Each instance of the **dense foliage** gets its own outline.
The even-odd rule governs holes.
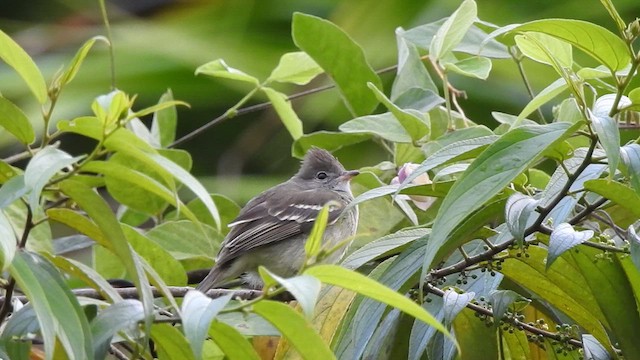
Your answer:
[[[321,264],[330,251],[320,244],[328,213],[322,211],[306,244],[307,261],[297,277],[284,279],[263,268],[264,290],[210,290],[206,295],[187,287],[200,279],[198,269],[210,267],[230,221],[237,215],[240,206],[220,194],[210,194],[191,173],[191,154],[174,148],[198,133],[176,140],[177,106],[185,105],[167,91],[155,106],[137,109],[134,96],[115,88],[89,105],[93,114],[50,124],[63,89],[71,82],[96,43],[111,41],[99,36],[86,42],[67,66],[47,84],[35,63],[13,39],[0,31],[0,56],[20,77],[42,109],[42,120],[31,119],[11,100],[0,96],[0,126],[25,148],[0,162],[0,249],[4,294],[0,308],[0,357],[22,360],[31,356],[78,359],[135,357],[169,359],[341,358],[448,359],[639,358],[640,344],[635,338],[640,327],[640,237],[636,232],[640,210],[640,146],[635,139],[621,146],[627,130],[639,126],[640,94],[637,78],[640,54],[634,46],[640,32],[640,21],[625,22],[608,0],[601,1],[617,27],[617,35],[591,22],[566,19],[546,19],[500,27],[478,19],[475,1],[467,0],[447,19],[396,32],[398,55],[394,84],[385,92],[378,72],[370,67],[361,48],[339,26],[315,16],[295,13],[292,22],[292,38],[301,51],[284,54],[267,79],[261,80],[218,59],[198,67],[195,74],[247,83],[253,90],[212,123],[272,106],[293,140],[292,155],[299,158],[313,145],[333,151],[370,140],[386,151],[388,160],[375,164],[361,164],[361,174],[352,182],[361,215],[358,235],[342,266]],[[486,80],[495,60],[512,59],[532,99],[518,114],[492,113],[500,125],[493,130],[466,117],[461,100],[466,94],[451,81],[458,76]],[[353,117],[336,130],[304,133],[302,122],[278,83],[304,85],[323,73],[330,77]],[[523,62],[533,60],[558,78],[535,95]],[[76,157],[59,148],[71,135],[93,139],[93,151]],[[264,95],[270,102],[252,107],[244,107],[255,94]],[[288,304],[278,301],[288,291],[298,302]],[[554,103],[552,118],[540,108]],[[133,286],[118,288],[113,278]],[[150,128],[140,119],[152,116]],[[294,97],[314,95],[320,88]]]

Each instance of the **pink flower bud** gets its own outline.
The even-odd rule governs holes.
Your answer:
[[[401,184],[421,165],[413,163],[406,163],[398,170],[398,175],[392,179],[391,184]],[[435,197],[423,196],[415,195],[411,195],[407,198],[410,198],[416,207],[424,211],[430,207],[434,203],[436,199]],[[428,174],[425,172],[417,177],[411,181],[411,184],[420,185],[427,185],[432,183],[430,179]],[[401,195],[406,199],[406,194],[405,196]]]

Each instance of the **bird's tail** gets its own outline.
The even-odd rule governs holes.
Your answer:
[[[221,267],[216,264],[211,270],[205,278],[197,285],[196,290],[203,292],[205,292],[210,289],[220,285],[221,282],[225,280],[224,277],[224,273]]]

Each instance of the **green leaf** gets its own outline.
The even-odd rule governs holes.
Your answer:
[[[342,261],[342,266],[349,269],[356,269],[368,262],[383,256],[386,257],[400,248],[422,237],[426,236],[431,232],[427,229],[422,229],[412,229],[402,230],[385,236],[381,238],[367,243],[350,254]]]
[[[45,353],[48,359],[52,359],[57,338],[67,355],[71,359],[93,359],[92,338],[89,331],[89,324],[76,298],[71,292],[58,272],[47,260],[35,254],[23,251],[17,253],[10,267],[10,272],[17,284],[29,299],[35,310],[44,340]]]
[[[444,314],[444,318],[447,324],[452,324],[458,314],[473,300],[475,296],[475,292],[467,292],[461,294],[452,289],[448,289],[444,292],[443,299],[444,304],[443,306]]]
[[[175,139],[177,123],[177,111],[175,106],[170,106],[163,109],[157,110],[154,114],[151,127],[151,133],[153,137],[161,147],[168,147]],[[167,103],[172,103],[173,99],[172,91],[169,89],[159,99],[158,104]]]
[[[312,319],[314,314],[315,308],[322,284],[319,280],[314,277],[307,275],[301,275],[289,278],[283,278],[265,270],[276,281],[295,297],[307,318]]]
[[[63,169],[79,160],[83,156],[73,157],[67,153],[52,146],[47,146],[36,154],[31,160],[25,169],[24,178],[25,186],[31,191],[29,195],[29,206],[39,218],[41,211],[40,207],[40,196],[43,189],[54,175]]]
[[[215,222],[217,228],[220,228],[220,216],[217,209],[208,192],[199,181],[192,176],[189,172],[170,160],[158,154],[149,154],[152,160],[172,174],[178,180],[190,189],[206,206],[212,218]]]
[[[544,150],[573,133],[579,124],[571,126],[567,123],[555,123],[547,125],[523,126],[509,131],[492,144],[479,156],[456,182],[443,201],[434,222],[432,235],[429,242],[423,272],[430,266],[438,249],[448,241],[448,237],[464,219],[501,191],[521,173],[538,159]]]
[[[303,85],[307,84],[318,75],[323,72],[322,68],[305,52],[292,52],[282,55],[278,64],[266,81],[273,81]]]
[[[370,139],[372,135],[361,133],[345,133],[339,132],[320,131],[304,135],[292,143],[292,155],[297,158],[303,158],[307,151],[314,146],[322,148],[332,152],[346,146],[355,144]]]
[[[416,46],[408,42],[404,36],[406,33],[401,27],[396,30],[396,38],[398,50],[398,65],[397,74],[394,80],[390,96],[391,100],[395,102],[399,95],[412,88],[417,88],[428,89],[437,94],[438,90],[430,75],[423,64]]]
[[[471,57],[454,63],[446,62],[443,67],[448,71],[450,71],[464,76],[477,78],[479,79],[486,80],[491,70],[492,66],[492,62],[488,58],[482,57]]]
[[[350,111],[355,115],[365,115],[374,110],[378,103],[376,99],[367,88],[366,84],[370,82],[380,89],[383,84],[378,76],[367,62],[363,50],[342,30],[334,24],[326,20],[313,16],[294,12],[292,26],[292,36],[295,44],[317,62],[335,82],[340,90]]]
[[[122,300],[122,298],[114,288],[102,277],[93,269],[79,261],[69,258],[47,254],[47,257],[51,263],[63,272],[82,281],[89,286],[99,291],[102,296],[112,302],[116,302]],[[57,243],[61,239],[56,239]]]
[[[150,320],[153,315],[153,298],[148,281],[136,260],[133,252],[125,237],[124,233],[121,227],[105,200],[90,188],[82,183],[71,180],[65,180],[59,184],[61,191],[77,203],[97,225],[107,242],[111,244],[110,249],[120,260],[133,280],[135,284],[141,299],[145,307],[146,320]]]
[[[328,220],[329,216],[329,211],[335,204],[328,203],[330,204],[324,204],[322,208],[318,214],[315,220],[312,228],[310,234],[305,243],[305,252],[307,259],[310,259],[317,256],[321,250],[323,237]]]
[[[465,0],[460,6],[442,25],[438,30],[430,44],[429,53],[433,59],[438,60],[442,58],[449,52],[455,48],[463,39],[465,34],[477,19],[477,7],[475,1],[471,0]]]
[[[6,216],[3,211],[0,210],[0,270],[4,271],[10,266],[14,256],[15,256],[17,245],[17,241],[18,239],[9,220]]]
[[[600,1],[611,17],[614,21],[620,33],[623,33],[626,27],[626,25],[624,21],[619,14],[611,0],[600,0]],[[595,360],[600,360],[600,358],[596,358]],[[584,340],[584,335],[583,338]]]
[[[161,324],[154,324],[151,328],[151,332],[150,334],[155,344],[159,359],[170,360],[194,360],[196,359],[187,340],[181,332],[175,327],[170,324],[159,323]]]
[[[4,326],[0,340],[0,350],[7,352],[4,355],[0,354],[0,358],[5,359],[30,360],[31,341],[26,341],[31,335],[40,331],[40,326],[34,309],[32,304],[27,304],[19,309],[15,309]]]
[[[339,286],[353,291],[398,309],[432,326],[441,332],[453,339],[441,323],[417,304],[401,294],[390,289],[374,280],[363,275],[335,265],[319,265],[308,269],[304,273],[315,277],[324,283]]]
[[[611,359],[610,355],[604,347],[598,341],[593,335],[589,334],[582,334],[582,339],[584,354],[585,359],[602,360],[607,360]]]
[[[628,211],[636,217],[640,217],[640,197],[638,193],[631,188],[618,182],[605,179],[596,179],[594,180],[589,180],[584,183],[584,187],[585,189],[596,193],[612,201]]]
[[[555,62],[559,63],[564,68],[571,68],[573,64],[572,48],[570,44],[562,40],[560,40],[552,36],[534,32],[526,32],[515,37],[516,44],[522,53],[533,60],[545,64],[550,65],[555,68]],[[562,69],[556,69],[561,76],[562,74]],[[553,55],[553,59],[549,58],[549,53]],[[542,51],[541,47],[545,47],[546,51]]]
[[[182,305],[182,325],[185,336],[188,341],[195,356],[198,359],[202,358],[203,345],[212,322],[219,312],[224,308],[231,298],[231,294],[220,297],[212,300],[200,292],[192,290],[185,295]]]
[[[410,109],[405,110],[401,109],[390,101],[373,83],[367,83],[368,87],[372,90],[376,97],[395,117],[413,141],[417,141],[428,135],[430,131],[428,121],[425,117],[424,114],[418,111]]]
[[[205,224],[201,224],[205,230],[204,237],[200,227],[193,222],[181,220],[162,223],[147,232],[146,236],[157,243],[170,253],[174,257],[179,260],[187,259],[197,257],[214,259],[218,251],[220,243],[223,241],[222,236],[213,228]]]
[[[382,114],[369,115],[360,117],[347,121],[339,126],[339,130],[345,133],[362,134],[370,134],[395,143],[411,143],[412,139],[400,123],[391,112],[387,112]]]
[[[39,103],[43,104],[47,99],[47,87],[40,71],[30,56],[12,39],[4,32],[0,30],[0,58],[16,71],[29,87]]]
[[[620,155],[623,165],[622,170],[625,175],[630,178],[631,185],[636,192],[640,193],[640,145],[636,144],[628,144],[620,148]]]
[[[594,230],[575,231],[571,225],[567,223],[561,223],[555,227],[551,234],[550,239],[546,264],[547,270],[555,260],[561,255],[568,250],[590,239],[594,236]]]
[[[443,147],[434,153],[427,157],[427,159],[407,177],[400,188],[403,189],[409,184],[421,175],[439,166],[475,157],[489,145],[496,141],[499,137],[495,135],[489,135],[487,136],[481,136],[473,138],[456,141]],[[456,131],[461,133],[461,130]]]
[[[99,141],[103,139],[104,135],[103,131],[105,130],[102,123],[97,117],[93,116],[87,116],[83,117],[79,117],[69,121],[65,120],[59,121],[56,125],[58,129],[62,132],[68,132],[82,135]]]
[[[84,43],[80,49],[79,49],[69,65],[61,77],[59,86],[63,86],[71,82],[75,77],[88,53],[91,49],[96,41],[102,41],[106,44],[109,45],[108,39],[102,36],[95,36]]]
[[[496,320],[496,324],[498,324],[498,320],[501,320],[504,316],[506,312],[510,307],[518,302],[523,302],[527,304],[531,301],[523,297],[519,294],[513,291],[509,290],[495,290],[491,292],[489,297],[492,307],[493,315]]]
[[[535,210],[538,202],[532,198],[517,192],[508,198],[505,208],[505,215],[507,227],[516,240],[521,242],[524,241],[524,234],[527,227],[531,225],[531,215],[535,215]]]
[[[24,175],[18,175],[10,179],[0,187],[0,210],[7,207],[27,193],[30,190],[26,186],[24,182]]]
[[[579,270],[586,280],[587,285],[602,310],[612,334],[612,338],[617,340],[620,349],[626,354],[640,354],[640,342],[628,335],[640,327],[640,319],[637,309],[637,304],[632,287],[618,259],[615,255],[611,261],[593,261],[602,251],[586,247],[582,247],[579,252],[568,252],[575,263],[575,267]],[[604,343],[602,339],[598,338],[599,342]]]
[[[543,20],[538,20],[523,24],[515,28],[513,31],[531,31],[540,32],[568,42],[588,54],[613,71],[622,70],[630,61],[630,57],[627,46],[624,41],[617,36],[601,26],[585,21],[569,19],[545,19]]]
[[[532,113],[537,109],[565,91],[569,86],[563,78],[560,78],[555,81],[537,94],[524,108],[520,113],[517,118],[511,127],[516,127],[520,125],[525,118]]]
[[[228,360],[259,360],[260,356],[256,352],[249,342],[233,327],[218,321],[214,321],[211,325],[209,332],[209,335],[216,344],[223,352]]]
[[[313,360],[314,359],[322,360],[335,359],[335,356],[327,345],[312,327],[310,323],[303,318],[300,314],[286,304],[276,302],[267,300],[263,300],[253,305],[253,311],[268,321],[279,330],[284,337],[298,350],[299,354],[304,354],[305,359]],[[319,267],[314,267],[310,269],[315,269]],[[308,350],[313,348],[313,352]]]
[[[598,136],[598,138],[607,155],[609,170],[609,177],[612,179],[617,169],[620,158],[620,132],[618,126],[618,122],[614,119],[608,116],[609,109],[594,108],[594,110],[591,114],[591,121],[594,129]],[[596,101],[596,106],[598,105],[598,101]]]
[[[134,228],[126,225],[122,225],[123,231],[127,240],[131,245],[135,251],[139,255],[155,270],[162,281],[170,285],[177,286],[183,286],[187,285],[187,277],[183,267],[173,256],[161,246]]]
[[[632,261],[639,272],[640,270],[640,237],[637,233],[633,225],[630,225],[627,232],[630,245],[630,253]]]
[[[298,117],[286,95],[268,87],[261,87],[261,90],[266,94],[283,123],[293,139],[296,140],[300,138],[303,134],[303,127],[302,122]]]
[[[91,331],[94,341],[94,355],[95,359],[101,359],[105,357],[113,336],[117,333],[124,330],[137,330],[139,324],[145,317],[142,303],[138,300],[134,299],[126,299],[114,303],[105,309],[99,312],[97,316],[91,323]]]
[[[35,132],[28,118],[22,110],[7,99],[1,96],[0,97],[0,126],[16,137],[21,142],[28,145],[35,141]]]
[[[258,79],[239,70],[228,66],[222,59],[218,59],[200,66],[196,69],[195,74],[197,75],[201,74],[214,77],[225,78],[250,83],[255,85],[259,85],[259,81]]]
[[[537,246],[530,246],[527,252],[530,256],[513,256],[503,263],[502,273],[508,278],[542,298],[551,305],[560,310],[588,332],[592,334],[610,348],[608,337],[602,325],[607,326],[607,322],[586,281],[577,268],[567,259],[569,252],[557,259],[551,268],[546,269],[545,262],[547,251]],[[513,250],[512,255],[519,250]]]

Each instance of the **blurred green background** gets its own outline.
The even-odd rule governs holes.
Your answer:
[[[283,53],[296,50],[290,35],[291,13],[299,11],[329,19],[345,30],[363,47],[371,65],[377,70],[396,63],[395,27],[407,29],[448,16],[459,5],[459,1],[441,0],[409,1],[387,0],[288,0],[284,1],[264,0],[176,1],[170,0],[107,1],[115,48],[117,88],[137,96],[136,109],[154,104],[165,90],[171,88],[175,98],[190,103],[190,108],[179,108],[179,137],[217,117],[243,97],[249,89],[246,84],[193,75],[199,65],[221,57],[230,65],[262,79],[266,78]],[[274,112],[270,109],[228,120],[179,147],[192,153],[194,161],[193,173],[202,179],[210,191],[225,194],[242,203],[261,190],[289,176],[297,167],[297,161],[290,156],[291,139]],[[97,1],[71,0],[33,0],[21,2],[0,1],[0,28],[11,36],[32,55],[47,79],[69,62],[80,45],[92,36],[105,34]],[[490,79],[483,81],[455,77],[451,80],[456,87],[467,91],[468,99],[461,101],[468,117],[493,128],[496,124],[489,113],[496,111],[517,114],[529,99],[512,60],[496,60]],[[478,11],[480,19],[500,25],[553,17],[581,19],[597,23],[615,32],[612,22],[598,0],[551,1],[478,0]],[[110,92],[110,64],[106,46],[100,43],[91,52],[75,80],[65,89],[54,114],[54,120],[69,119],[90,113],[90,104],[95,97]],[[335,89],[294,100],[293,106],[303,121],[305,133],[320,130],[334,130],[350,117]],[[41,121],[40,110],[23,83],[3,62],[0,66],[0,92],[26,110],[36,126]],[[367,143],[336,153],[346,166],[354,168],[376,164],[388,156],[374,144]],[[556,78],[548,68],[529,62],[526,66],[535,90],[539,91]],[[615,4],[625,21],[629,22],[640,15],[640,0],[615,0]],[[63,147],[73,153],[85,153],[92,144],[80,138],[62,138]],[[0,134],[0,147],[4,158],[18,150],[6,134]],[[305,87],[283,87],[278,89],[290,94],[328,83],[326,77],[322,76]],[[388,89],[394,74],[381,75]],[[257,97],[250,104],[266,101]]]

